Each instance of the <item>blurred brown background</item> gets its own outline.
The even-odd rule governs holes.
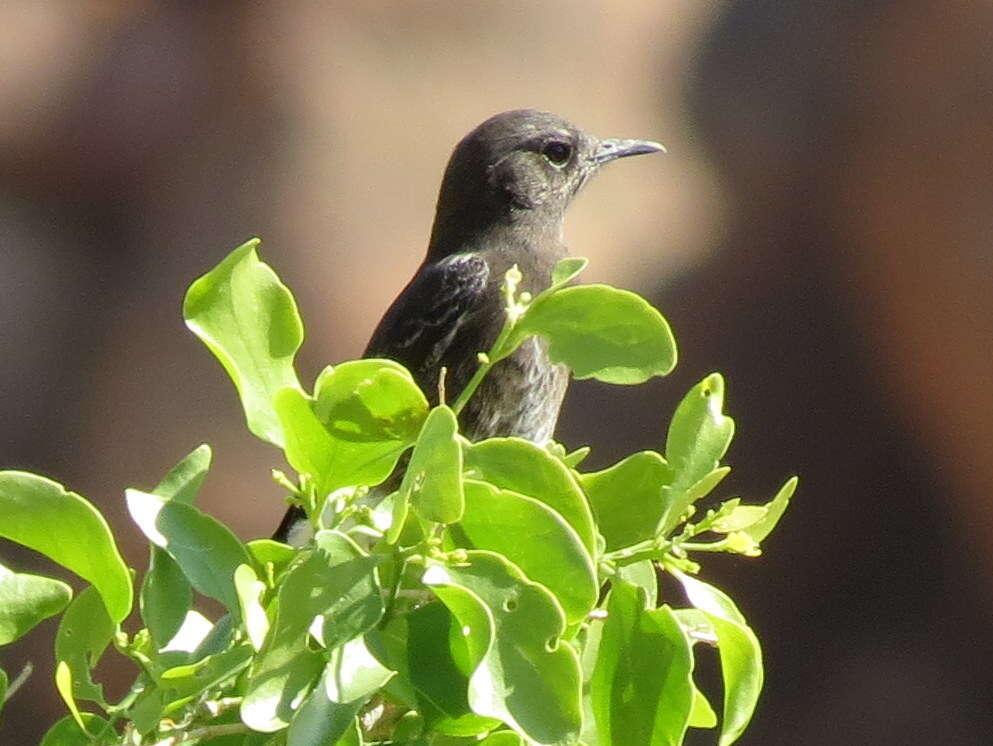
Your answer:
[[[264,237],[263,253],[295,291],[309,334],[299,365],[306,380],[327,362],[358,355],[375,322],[422,256],[444,160],[460,136],[495,111],[528,106],[552,110],[603,136],[657,138],[671,153],[611,166],[580,197],[567,222],[572,249],[594,261],[587,276],[644,292],[668,315],[681,344],[681,364],[672,378],[635,389],[575,385],[558,436],[572,447],[589,442],[600,465],[634,448],[661,447],[666,420],[683,391],[713,369],[728,378],[728,411],[739,422],[724,493],[765,500],[789,474],[801,474],[801,492],[760,560],[714,557],[705,571],[729,588],[765,644],[768,685],[744,744],[987,744],[993,731],[991,614],[993,562],[993,180],[993,5],[983,0],[903,0],[591,2],[209,2],[6,0],[0,10],[0,467],[39,470],[92,499],[109,516],[132,563],[143,563],[141,543],[122,510],[124,486],[151,487],[171,464],[203,440],[214,445],[215,465],[201,503],[246,538],[269,534],[282,511],[268,474],[279,456],[246,434],[234,392],[218,365],[181,324],[180,305],[186,286],[247,236]],[[2,715],[0,744],[31,744],[64,711],[49,678],[52,622],[0,654],[11,676],[30,658],[40,669]],[[18,570],[48,566],[2,542],[0,559]]]

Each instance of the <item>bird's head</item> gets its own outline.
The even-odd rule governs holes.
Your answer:
[[[500,113],[483,122],[460,141],[449,160],[440,192],[432,246],[436,253],[448,253],[474,234],[498,224],[524,224],[532,227],[544,225],[558,232],[564,211],[575,194],[602,165],[618,158],[665,150],[661,144],[643,140],[597,139],[559,116],[541,111],[525,109]]]

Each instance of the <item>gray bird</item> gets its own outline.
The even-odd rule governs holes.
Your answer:
[[[448,400],[453,402],[478,367],[478,353],[490,350],[505,321],[504,299],[500,290],[506,271],[516,264],[524,276],[520,288],[534,295],[549,287],[553,266],[568,253],[563,236],[563,215],[572,198],[602,165],[618,158],[665,150],[659,143],[641,140],[596,139],[555,114],[527,109],[504,112],[489,118],[463,138],[453,152],[443,178],[427,253],[423,263],[380,321],[363,356],[393,359],[407,367],[429,398],[436,399],[442,367]],[[550,362],[544,341],[534,336],[490,371],[460,415],[460,430],[471,440],[500,436],[515,436],[541,443],[552,437],[568,380],[567,370]],[[303,514],[298,508],[289,509],[274,537],[284,541]]]

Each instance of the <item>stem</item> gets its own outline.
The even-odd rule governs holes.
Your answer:
[[[210,738],[215,738],[228,735],[249,734],[255,732],[248,726],[240,722],[225,724],[213,725],[196,728],[188,732],[170,736],[153,744],[153,746],[181,746],[181,744],[192,744]]]
[[[491,350],[491,354],[479,353],[480,365],[466,385],[459,394],[452,407],[453,412],[458,416],[487,374],[499,360],[494,361],[493,354],[501,351],[501,347],[505,344],[514,326],[513,322],[508,318]]]
[[[734,551],[730,546],[729,542],[726,538],[719,541],[710,543],[688,542],[682,543],[678,546],[685,551],[710,552]]]
[[[460,393],[452,406],[453,412],[458,416],[473,394],[492,367],[511,352],[503,349],[514,328],[526,309],[526,302],[530,297],[525,299],[523,293],[520,302],[515,296],[522,277],[516,263],[507,271],[501,290],[504,296],[505,304],[506,320],[496,340],[488,353],[479,353],[480,366]]]
[[[12,683],[9,684],[3,701],[6,701],[12,698],[17,691],[27,680],[31,675],[33,671],[33,665],[30,661],[25,663],[24,667]]]

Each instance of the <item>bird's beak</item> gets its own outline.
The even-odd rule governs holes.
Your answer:
[[[593,161],[598,166],[618,158],[657,152],[666,152],[665,146],[653,141],[628,139],[606,139],[599,142],[593,156]]]

